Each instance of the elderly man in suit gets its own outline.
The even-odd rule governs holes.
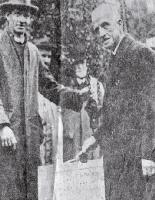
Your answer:
[[[103,3],[96,8],[92,13],[92,20],[95,32],[99,37],[104,48],[111,50],[112,54],[109,69],[109,79],[107,83],[106,91],[103,106],[103,122],[101,127],[95,134],[85,141],[81,153],[87,152],[90,146],[96,141],[100,144],[103,150],[104,158],[105,184],[106,196],[106,200],[132,200],[155,199],[154,188],[152,184],[154,178],[155,168],[155,84],[155,53],[138,42],[137,42],[129,35],[124,33],[120,13],[114,5],[106,3]]]

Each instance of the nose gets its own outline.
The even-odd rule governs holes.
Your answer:
[[[105,29],[101,27],[99,27],[99,33],[100,37],[105,36],[106,32],[107,33]]]
[[[49,64],[51,60],[51,57],[47,55],[42,55],[42,58],[43,62],[47,64],[48,63]]]
[[[28,21],[27,17],[26,17],[23,15],[22,14],[19,18],[19,21],[22,23],[27,23]]]
[[[77,70],[82,70],[83,69],[83,65],[79,64],[77,67]]]
[[[47,63],[50,62],[50,59],[47,55],[44,59],[46,63],[47,61]]]

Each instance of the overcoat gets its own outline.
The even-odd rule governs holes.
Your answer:
[[[42,121],[43,129],[43,133],[44,137],[43,142],[41,146],[41,158],[42,164],[53,164],[55,160],[56,161],[57,143],[57,139],[58,133],[57,135],[58,126],[57,128],[58,122],[58,114],[57,109],[58,111],[57,105],[52,102],[39,93],[38,95],[39,113],[40,116]]]
[[[39,150],[42,132],[41,120],[38,114],[38,77],[39,79],[39,85],[44,86],[41,91],[44,95],[46,90],[47,97],[51,100],[52,97],[51,92],[51,88],[55,85],[53,77],[50,74],[43,66],[41,62],[38,50],[32,43],[26,42],[24,49],[24,61],[23,65],[17,50],[12,40],[12,36],[10,32],[4,31],[0,38],[0,126],[8,125],[13,131],[18,143],[15,152],[11,147],[2,148],[0,145],[0,199],[3,200],[33,200],[37,200],[37,167],[40,162],[40,154]]]
[[[104,162],[106,193],[106,200],[110,199],[111,200],[142,200],[145,189],[145,180],[142,174],[141,159],[155,160],[154,148],[155,146],[155,84],[155,55],[152,50],[137,42],[128,35],[126,35],[121,42],[117,50],[116,55],[112,55],[109,70],[109,79],[107,84],[103,107],[103,120],[102,125],[97,133],[94,135],[102,147],[104,156]]]

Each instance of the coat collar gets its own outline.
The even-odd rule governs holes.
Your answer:
[[[120,39],[120,40],[117,45],[115,49],[113,49],[115,50],[111,52],[113,53],[111,54],[116,55],[118,49],[120,45],[120,44],[122,41],[124,37],[124,34]]]
[[[110,70],[111,68],[111,67],[114,68],[115,65],[115,68],[119,68],[117,70],[120,68],[120,64],[118,63],[122,62],[123,59],[124,61],[125,56],[130,50],[135,43],[135,40],[128,34],[126,34],[121,41],[118,47],[115,55],[113,54],[111,54],[111,57],[109,65],[110,65]],[[115,69],[111,69],[113,70]]]
[[[15,42],[13,33],[9,30],[9,27],[8,29],[7,27],[6,32],[11,39],[11,40]],[[27,35],[25,33],[24,38],[25,36],[24,43],[21,44],[26,44],[27,42]],[[20,42],[19,41],[19,43],[20,43]]]
[[[118,47],[117,48],[117,52],[116,50],[115,54],[113,54],[114,57],[117,56],[115,57],[120,56],[122,57],[134,43],[135,41],[129,34],[125,34],[125,35],[120,42]]]
[[[115,82],[114,78],[115,79],[117,79],[118,74],[120,74],[120,72],[126,68],[126,66],[122,66],[122,62],[125,60],[126,56],[127,53],[130,52],[135,43],[135,41],[130,35],[126,34],[121,41],[119,45],[115,55],[113,54],[111,54],[111,57],[109,65],[109,80],[111,80],[111,79]]]

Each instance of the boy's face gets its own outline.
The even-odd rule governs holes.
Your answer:
[[[76,76],[82,78],[86,76],[87,74],[87,69],[86,60],[82,63],[80,63],[75,66],[75,72]]]
[[[51,51],[42,49],[39,49],[41,56],[42,61],[48,66],[50,66],[51,58]]]

